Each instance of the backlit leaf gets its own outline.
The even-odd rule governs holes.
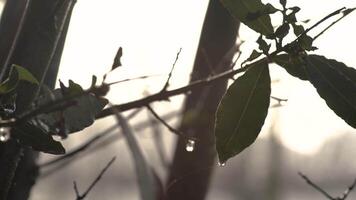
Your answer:
[[[221,1],[231,14],[246,25],[252,29],[262,34],[267,36],[273,34],[273,28],[270,17],[268,14],[272,11],[276,11],[276,9],[270,9],[274,6],[270,5],[265,5],[259,0],[221,0]]]
[[[328,106],[340,117],[347,123],[354,128],[356,128],[356,70],[352,68],[348,67],[343,63],[317,55],[310,55],[305,58],[306,62],[305,68],[311,82],[316,89],[319,94],[325,101]]]
[[[79,131],[91,125],[95,120],[96,115],[106,106],[108,102],[105,98],[96,96],[91,93],[85,93],[81,86],[77,84],[72,81],[69,81],[69,86],[65,87],[62,83],[60,89],[54,90],[51,94],[47,94],[42,96],[38,99],[39,105],[43,105],[51,101],[54,102],[64,98],[70,99],[57,107],[62,109],[58,109],[53,112],[41,114],[42,115],[37,116],[37,120],[41,121],[45,125],[47,130],[62,136]]]
[[[251,65],[250,68],[230,86],[220,103],[216,116],[215,130],[216,142],[216,147],[220,163],[223,163],[230,158],[238,154],[250,145],[255,141],[264,123],[265,118],[266,118],[270,100],[270,94],[271,90],[270,85],[271,82],[269,73],[268,64],[264,61],[259,61]]]
[[[282,55],[278,55],[272,59],[277,64],[282,67],[290,74],[302,80],[308,80],[308,77],[305,71],[305,68],[301,65],[304,65],[304,62],[298,59],[298,57],[294,57],[288,54],[280,54]]]
[[[19,81],[26,81],[30,83],[38,85],[39,83],[35,77],[26,69],[20,66],[16,65],[12,65],[11,70],[10,68],[9,76],[5,81],[0,84],[0,94],[5,94],[15,90],[18,85]]]
[[[18,140],[23,145],[31,147],[32,149],[46,153],[58,155],[56,154],[62,154],[66,153],[64,148],[60,142],[54,140],[51,135],[47,133],[42,129],[36,126],[29,122],[28,122],[14,127],[13,128],[12,136]]]

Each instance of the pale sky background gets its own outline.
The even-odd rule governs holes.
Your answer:
[[[125,50],[122,60],[123,66],[109,75],[109,81],[119,80],[144,75],[160,75],[144,80],[140,80],[118,85],[113,87],[108,97],[113,103],[121,103],[140,98],[149,93],[155,93],[161,89],[178,51],[183,48],[174,72],[171,84],[171,89],[187,84],[194,58],[202,24],[207,5],[207,0],[94,0],[78,0],[73,14],[59,74],[59,78],[63,81],[70,79],[89,87],[92,75],[102,76],[110,69],[114,55],[120,45]],[[355,134],[356,132],[330,110],[311,85],[291,77],[278,67],[273,67],[272,78],[279,81],[273,84],[272,91],[274,96],[290,99],[285,106],[271,109],[260,138],[266,137],[272,121],[276,122],[279,139],[286,147],[298,153],[312,155],[318,151],[328,140],[347,134]],[[356,38],[356,31],[353,27],[356,21],[356,14],[351,14],[318,39],[315,44],[320,50],[314,52],[343,62],[352,67],[356,66],[355,48]],[[299,19],[312,19],[307,27],[340,7],[356,7],[356,2],[348,0],[288,0],[290,6],[299,5],[302,9],[298,15]],[[88,170],[98,171],[102,168],[101,164],[106,162],[106,156],[112,156],[106,148],[104,153],[98,150],[96,159],[84,164],[78,164],[75,178],[82,184],[91,182],[93,177],[86,174]],[[116,163],[120,179],[124,182],[129,175],[127,182],[129,186],[134,173],[128,150],[123,148],[119,149],[115,146],[111,148],[112,152],[120,151],[120,162]],[[40,181],[36,186],[37,190],[46,192],[34,192],[33,199],[48,199],[48,195],[55,194],[57,189],[50,185],[64,180],[69,184],[66,170],[63,176],[51,177],[45,182]],[[243,25],[240,31],[241,39],[246,41],[241,48],[243,52],[241,62],[245,59],[256,46],[255,41],[258,35]],[[161,102],[155,104],[160,114],[173,110],[178,110],[183,100],[183,96],[171,98],[171,102]],[[105,121],[99,120],[96,126],[89,127],[86,131],[96,133],[100,131],[99,125],[105,125]],[[97,191],[102,191],[108,194],[113,194],[118,188],[104,186]],[[168,142],[165,146],[172,147],[173,135],[167,132],[165,136]],[[140,133],[140,141],[153,140],[151,136]],[[132,195],[137,194],[137,188],[130,187],[129,192],[122,195]],[[76,134],[73,138],[81,143],[80,137],[89,137],[84,134]],[[62,185],[65,190],[71,191],[72,185]],[[278,6],[278,0],[274,0],[269,2]],[[125,147],[123,141],[117,141],[118,145]],[[125,196],[119,196],[123,199],[130,199]],[[145,146],[145,150],[153,151]]]
[[[100,76],[109,70],[114,56],[118,47],[122,46],[124,50],[123,67],[110,74],[109,79],[113,81],[143,75],[161,75],[156,77],[142,81],[137,81],[113,87],[112,91],[109,95],[109,99],[116,103],[120,103],[139,98],[143,96],[144,91],[151,93],[157,92],[162,86],[170,69],[179,48],[183,49],[174,72],[171,88],[182,86],[187,83],[197,45],[201,27],[207,4],[207,0],[181,0],[177,1],[157,0],[146,1],[142,0],[103,0],[98,4],[96,0],[84,0],[77,3],[72,19],[59,76],[63,80],[72,79],[84,85],[89,85],[93,74]],[[272,86],[273,95],[289,99],[288,103],[283,107],[271,110],[264,129],[268,131],[268,122],[278,116],[277,127],[282,143],[292,150],[302,153],[311,153],[316,152],[326,140],[345,132],[356,133],[346,123],[335,115],[318,96],[314,88],[308,83],[292,78],[282,70],[277,69],[272,73],[275,80],[280,81]],[[315,52],[340,61],[350,66],[356,66],[356,59],[354,55],[354,48],[356,31],[353,27],[356,21],[356,14],[351,14],[318,39],[315,44],[320,50]],[[344,0],[315,0],[311,1],[303,0],[291,0],[287,2],[291,6],[299,5],[302,9],[298,15],[299,19],[311,19],[310,25],[340,7],[356,7],[356,2]],[[243,26],[240,31],[241,39],[247,41],[242,47],[242,61],[256,46],[254,42],[258,36],[248,28]],[[176,108],[183,99],[179,98],[172,98],[173,102],[168,105],[164,103],[165,109]],[[278,6],[278,0],[265,1]]]

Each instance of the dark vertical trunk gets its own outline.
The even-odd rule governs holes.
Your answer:
[[[198,138],[196,142],[196,146],[193,152],[186,152],[186,145],[187,141],[183,138],[179,138],[175,153],[168,184],[166,199],[173,200],[201,200],[205,198],[208,190],[210,178],[214,168],[217,165],[213,131],[214,123],[214,118],[217,106],[226,89],[227,81],[222,81],[218,83],[187,96],[184,108],[184,114],[180,130],[189,135]],[[207,12],[194,65],[191,81],[202,79],[207,77],[213,73],[217,73],[228,69],[233,55],[231,52],[234,48],[237,36],[239,24],[233,19],[225,8],[221,5],[220,1],[212,0],[209,3]]]
[[[0,56],[1,72],[8,72],[10,64],[17,64],[26,68],[39,80],[43,80],[44,84],[53,89],[55,82],[60,60],[69,23],[70,16],[75,0],[9,0],[4,10],[4,14],[1,20],[0,35],[0,49],[2,54]],[[35,162],[38,153],[26,148],[22,148],[16,141],[11,140],[5,144],[0,144],[0,199],[11,199],[16,200],[28,199],[31,189],[35,182],[38,174],[38,169]],[[17,108],[16,113],[20,113],[27,109],[37,92],[37,88],[32,85],[21,85],[18,91],[16,104]],[[20,17],[19,16],[23,11],[28,1],[28,11],[23,19],[23,29],[18,29]],[[14,40],[16,33],[18,33],[18,37],[16,43],[9,42]],[[9,59],[5,58],[9,56]]]

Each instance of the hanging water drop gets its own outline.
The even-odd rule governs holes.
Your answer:
[[[223,167],[227,164],[224,162],[220,163],[222,162],[218,162],[218,166],[221,167]]]
[[[189,152],[190,152],[194,151],[195,145],[195,141],[190,139],[189,139],[186,144],[186,151]]]
[[[0,130],[0,142],[5,142],[9,140],[10,138],[10,128],[8,127],[1,127]]]

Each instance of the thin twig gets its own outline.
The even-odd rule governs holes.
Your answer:
[[[118,105],[114,105],[114,107],[122,112],[123,111],[129,110],[133,108],[143,107],[153,102],[165,100],[169,97],[187,93],[187,92],[202,88],[202,87],[207,86],[220,81],[224,80],[244,71],[258,63],[260,61],[257,61],[257,62],[238,69],[226,71],[215,76],[200,80],[197,81],[185,86],[175,89],[157,93],[137,100],[122,104]],[[110,106],[109,108],[103,110],[97,117],[97,119],[106,117],[110,115],[114,114]],[[261,62],[265,60],[266,59],[262,59]]]
[[[310,31],[328,19],[338,14],[345,9],[347,8],[345,7],[343,7],[331,13],[317,22],[313,25],[307,29],[301,34],[298,36],[296,40],[300,39],[303,35],[305,35]]]
[[[73,149],[66,154],[64,155],[49,161],[37,165],[41,168],[44,168],[52,165],[69,159],[77,155],[83,151],[84,151],[99,141],[99,140],[108,135],[118,127],[115,126],[111,126],[100,133],[93,137],[83,144]],[[142,109],[137,109],[128,115],[126,119],[130,119],[137,115],[141,110]]]
[[[115,161],[116,157],[113,157],[104,168],[103,168],[99,174],[91,184],[85,192],[81,195],[80,194],[78,190],[76,182],[74,180],[74,188],[76,196],[76,200],[81,200],[85,198],[93,188],[101,179],[104,174],[107,170],[113,163]]]
[[[330,200],[335,200],[335,198],[334,198],[324,190],[310,180],[307,176],[300,172],[297,173],[306,181],[307,185],[308,184],[318,191]]]
[[[172,76],[173,71],[177,62],[179,58],[179,56],[182,50],[182,48],[180,48],[176,56],[176,58],[172,66],[171,70],[168,75],[168,77],[164,86],[161,91],[163,92],[166,91],[169,85],[170,80]]]
[[[62,161],[67,160],[73,157],[83,151],[84,151],[93,145],[105,136],[106,136],[116,129],[116,127],[109,127],[108,129],[90,139],[82,145],[79,146],[74,149],[68,153],[62,156],[49,161],[38,165],[40,168],[44,168],[52,165]]]
[[[188,137],[180,131],[176,129],[171,126],[163,119],[157,114],[159,113],[156,113],[150,105],[145,106],[147,107],[147,108],[154,117],[166,127],[170,131],[175,134],[182,137]],[[187,139],[191,139],[193,138],[189,138]]]
[[[287,99],[283,99],[278,97],[272,96],[270,96],[271,98],[277,101],[279,102],[277,103],[286,102],[289,100]]]
[[[352,190],[355,188],[356,184],[356,178],[353,183],[347,188],[341,196],[336,199],[337,200],[346,200],[346,199]]]
[[[345,14],[335,21],[328,26],[322,31],[313,38],[313,40],[315,40],[323,34],[329,29],[344,18],[349,14],[355,10],[353,9],[351,9],[351,11],[349,13]]]
[[[105,83],[105,85],[110,86],[112,85],[121,83],[130,81],[142,79],[146,79],[148,78],[162,76],[161,74],[156,74],[154,75],[147,75],[131,78],[129,78],[121,80],[108,83]]]

